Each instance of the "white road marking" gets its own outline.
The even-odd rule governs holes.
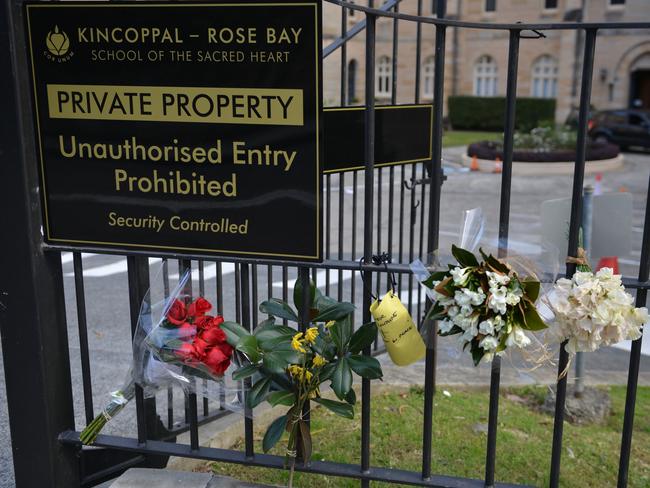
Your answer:
[[[84,277],[96,278],[109,276],[127,272],[127,259],[120,259],[119,261],[105,265],[92,268],[84,269]],[[154,264],[160,262],[162,258],[149,258],[149,264]],[[74,272],[69,272],[64,275],[70,277],[74,276]]]
[[[61,261],[62,265],[64,265],[72,262],[74,258],[74,254],[71,252],[63,252],[61,255]],[[82,259],[84,259],[98,255],[94,253],[82,253]]]
[[[217,273],[217,267],[216,262],[208,265],[204,266],[204,279],[208,280],[216,277]],[[222,275],[234,273],[235,269],[234,263],[222,263]],[[192,270],[192,281],[199,281],[199,271],[197,267]],[[179,274],[175,273],[170,275],[170,279],[177,280],[179,279]]]

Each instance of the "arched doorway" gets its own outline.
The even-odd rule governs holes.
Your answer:
[[[650,109],[650,52],[643,54],[634,61],[630,68],[630,88],[629,105],[633,108],[637,108]]]

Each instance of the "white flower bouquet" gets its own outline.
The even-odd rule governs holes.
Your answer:
[[[648,308],[634,308],[634,298],[625,291],[620,275],[614,275],[612,268],[602,268],[598,272],[586,271],[577,271],[571,279],[562,278],[556,282],[549,304],[555,315],[555,320],[550,326],[549,333],[560,342],[567,340],[566,350],[571,354],[594,351],[603,346],[609,346],[625,340],[634,340],[640,338],[643,325],[648,322]]]
[[[507,348],[515,346],[523,349],[531,343],[526,331],[538,331],[548,327],[538,314],[535,304],[539,296],[541,287],[539,280],[532,276],[520,277],[510,265],[480,250],[483,261],[479,261],[473,253],[452,245],[452,253],[459,265],[449,265],[449,270],[432,273],[422,284],[433,290],[433,304],[427,315],[428,319],[439,320],[438,335],[459,335],[463,350],[469,347],[475,366],[483,359],[490,362],[495,355],[502,355]]]

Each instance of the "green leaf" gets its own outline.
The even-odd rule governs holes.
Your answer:
[[[440,271],[432,273],[431,273],[429,277],[421,283],[425,286],[431,289],[435,288],[434,287],[434,282],[438,282],[443,280],[444,279],[449,275],[448,271]]]
[[[271,378],[266,377],[257,381],[253,386],[248,393],[246,397],[246,402],[248,407],[252,409],[261,403],[266,397],[270,389],[272,382]]]
[[[479,341],[475,339],[471,341],[471,352],[473,360],[475,366],[479,366],[478,365],[485,353],[483,349],[484,348],[479,347]]]
[[[538,298],[540,293],[541,285],[539,281],[533,280],[524,280],[520,282],[524,291],[526,296],[534,303]]]
[[[336,302],[324,308],[319,308],[319,314],[312,320],[315,322],[327,322],[333,320],[340,320],[354,312],[355,308],[353,304],[346,302]]]
[[[285,302],[278,299],[272,298],[268,300],[261,303],[259,307],[260,312],[265,313],[277,317],[293,321],[298,323],[298,317],[292,308]]]
[[[262,331],[275,324],[275,317],[271,317],[261,322],[254,328],[253,333],[255,335],[257,335]]]
[[[370,356],[358,355],[350,355],[347,359],[352,370],[360,376],[367,379],[379,379],[383,377],[383,374],[381,366],[377,359]]]
[[[258,362],[260,358],[257,341],[256,337],[252,335],[241,337],[239,341],[236,346],[237,350],[245,354],[252,363]]]
[[[313,401],[323,406],[337,415],[350,419],[354,419],[354,410],[351,404],[322,398],[317,398],[313,400]]]
[[[343,357],[338,360],[331,376],[331,386],[336,395],[340,400],[344,400],[352,385],[352,371],[348,362],[347,358]]]
[[[265,369],[272,373],[277,374],[281,374],[285,371],[287,367],[293,361],[287,361],[286,356],[281,352],[276,352],[272,351],[264,354],[263,359],[263,365]]]
[[[356,394],[354,389],[352,388],[351,388],[345,398],[345,401],[352,406],[356,404]]]
[[[248,331],[240,325],[235,322],[229,321],[225,321],[219,326],[225,332],[227,339],[228,344],[234,347],[238,344],[240,338],[251,335]]]
[[[330,327],[330,332],[333,342],[340,353],[344,353],[351,338],[353,329],[351,317],[348,316],[340,320]]]
[[[279,417],[272,422],[268,428],[264,436],[262,446],[265,453],[269,451],[281,439],[287,424],[288,418],[287,414],[283,416]]]
[[[330,363],[326,365],[322,368],[320,373],[319,376],[320,381],[323,382],[329,379],[331,379],[331,377],[337,365],[336,361],[335,363]]]
[[[466,267],[476,267],[480,265],[477,259],[474,254],[468,251],[454,245],[452,245],[452,254],[461,266]]]
[[[239,368],[232,373],[233,380],[242,380],[255,374],[259,370],[259,366],[255,364],[249,364]]]
[[[542,320],[538,313],[536,309],[532,304],[526,307],[524,315],[525,324],[521,327],[527,330],[533,331],[537,331],[542,330],[547,328],[547,324]]]
[[[302,281],[299,279],[297,279],[294,285],[293,297],[294,305],[297,310],[302,310],[303,304]],[[315,297],[316,293],[316,287],[314,282],[310,279],[310,296],[309,305],[311,306],[314,302]]]
[[[277,391],[272,393],[267,397],[267,401],[274,407],[278,405],[291,406],[294,404],[295,398],[295,394],[290,391]]]
[[[282,325],[269,325],[261,329],[258,329],[253,333],[260,343],[282,337],[290,338],[298,332],[290,327]]]
[[[377,335],[377,327],[375,322],[362,325],[352,336],[348,348],[351,353],[356,354],[360,352],[367,347],[369,347],[374,341]]]

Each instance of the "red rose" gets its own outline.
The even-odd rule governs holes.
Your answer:
[[[228,344],[228,343],[225,342],[216,346],[215,346],[222,350],[223,353],[230,358],[232,355],[234,350],[233,347]]]
[[[179,326],[186,322],[187,315],[187,311],[184,303],[176,298],[172,304],[167,314],[167,320],[171,323]]]
[[[184,361],[190,360],[195,358],[196,352],[194,346],[190,343],[182,343],[180,348],[175,351],[175,354],[179,357]]]
[[[214,345],[226,342],[226,335],[222,329],[218,326],[211,326],[203,329],[200,333],[200,338],[211,345]]]
[[[195,318],[195,320],[203,316],[213,308],[210,302],[202,297],[198,297],[194,302],[190,304],[188,312],[190,316]]]
[[[228,368],[230,364],[230,357],[223,352],[219,347],[213,347],[208,353],[206,357],[203,362],[211,371],[215,375],[221,376]]]
[[[212,345],[203,340],[199,337],[196,337],[193,342],[193,346],[196,352],[196,358],[203,359],[206,355],[211,346]]]
[[[194,323],[199,331],[206,328],[211,326],[213,319],[213,317],[209,315],[205,315],[201,317],[194,320]]]

